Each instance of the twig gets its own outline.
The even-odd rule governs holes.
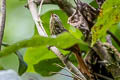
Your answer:
[[[56,64],[56,65],[64,70],[65,70],[70,73],[77,78],[81,79],[80,78],[80,77],[72,72],[68,69],[67,69],[62,66],[58,64]]]
[[[47,37],[47,34],[45,30],[44,29],[40,16],[42,7],[42,5],[44,1],[45,0],[41,0],[41,1],[38,14],[39,20],[38,20],[41,28],[41,30],[42,28],[45,33]]]
[[[69,16],[71,16],[73,13],[75,9],[74,8],[71,3],[70,3],[66,0],[44,0],[44,4],[56,4]],[[42,1],[43,0],[35,0],[35,2],[39,5]]]
[[[64,67],[56,63],[55,65],[63,69],[64,69]]]
[[[44,1],[45,0],[41,0],[41,1],[39,9],[39,16],[41,13],[42,5]]]
[[[77,75],[82,79],[80,80],[86,80],[86,79],[82,74],[70,61],[66,61],[66,57],[55,47],[50,47],[50,50],[56,54],[57,56],[63,63],[69,70]]]
[[[37,6],[33,1],[29,0],[28,1],[28,5],[31,13],[34,21],[38,30],[40,36],[43,36],[47,37],[48,36],[45,31],[43,27],[42,29],[41,23],[42,25],[41,21],[39,22],[38,22],[40,17],[37,16],[39,16],[37,12]],[[65,61],[65,57],[66,58],[56,47],[50,47],[50,50],[55,53],[58,58],[62,61],[64,65],[66,65],[67,68],[71,71],[77,75],[82,79],[80,80],[86,80],[86,79],[78,69],[69,61]]]
[[[100,58],[102,60],[110,61],[110,56],[107,51],[106,48],[104,48],[102,43],[99,41],[94,45],[93,49],[97,54]]]
[[[113,33],[108,30],[107,33],[111,35],[111,36],[116,42],[120,47],[120,40],[118,40],[118,39]]]
[[[43,36],[47,37],[48,36],[42,25],[41,21],[40,21],[37,9],[37,5],[32,1],[34,0],[28,0],[28,6],[31,13],[34,21],[36,25],[38,32],[41,36]]]
[[[66,76],[71,78],[75,78],[69,75],[64,74],[59,72],[52,72],[49,74],[58,74]]]
[[[119,65],[116,64],[119,64],[120,60],[119,55],[119,53],[116,48],[113,47],[115,46],[113,46],[108,43],[104,43],[104,44],[99,41],[94,45],[93,49],[96,51],[97,55],[101,58],[100,59],[104,61],[105,60],[109,63],[105,65],[105,66],[109,73],[110,72],[114,78],[115,79],[119,79],[118,75],[119,76],[120,76],[120,72],[119,74],[120,69]]]
[[[97,76],[103,78],[106,80],[113,80],[113,79],[103,75],[97,73],[93,73]]]
[[[0,49],[1,51],[1,46],[4,32],[5,25],[6,17],[6,0],[1,0],[1,17],[0,21],[1,19],[0,26]]]

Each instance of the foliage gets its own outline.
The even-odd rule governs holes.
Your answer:
[[[12,53],[21,48],[28,47],[32,47],[28,49],[25,57],[25,61],[27,62],[29,68],[29,64],[30,66],[31,68],[31,65],[38,63],[40,61],[48,59],[53,59],[57,57],[51,53],[51,52],[47,50],[47,45],[51,46],[55,46],[59,48],[64,49],[68,48],[77,43],[81,43],[79,44],[82,45],[86,47],[87,47],[87,43],[86,45],[83,41],[82,43],[82,40],[75,39],[70,33],[64,32],[66,33],[61,34],[55,38],[49,38],[40,36],[36,36],[31,38],[30,39],[21,41],[14,44],[4,49],[0,52],[0,57],[2,57],[10,54],[11,53]],[[48,67],[50,66],[48,63],[48,66],[46,65]],[[68,42],[65,42],[66,41]]]
[[[2,50],[0,53],[0,69],[13,69],[17,72],[21,74],[25,73],[26,66],[24,65],[28,65],[27,72],[34,72],[38,73],[43,76],[49,76],[51,71],[52,72],[57,72],[61,70],[61,68],[60,67],[56,67],[55,63],[62,65],[63,67],[63,65],[59,59],[57,58],[55,54],[48,49],[48,46],[55,46],[60,49],[61,52],[66,55],[70,52],[63,49],[69,48],[75,44],[79,44],[81,51],[88,51],[88,44],[84,42],[84,38],[82,34],[79,30],[68,24],[67,23],[68,16],[56,5],[52,5],[48,4],[43,6],[42,8],[41,19],[44,27],[49,37],[45,37],[39,36],[37,30],[34,28],[36,27],[32,19],[32,17],[29,11],[30,10],[25,9],[24,6],[27,2],[24,0],[8,0],[7,3],[7,18],[5,31],[4,38],[4,42],[5,42],[11,45],[7,47],[2,46]],[[120,10],[120,0],[106,0],[101,9],[95,25],[92,28],[92,41],[91,46],[92,46],[99,40],[105,42],[106,31],[109,29],[110,31],[114,33],[117,38],[120,39],[119,32],[120,34],[120,14],[119,16]],[[57,14],[60,18],[64,26],[69,32],[70,33],[66,32],[61,34],[54,38],[55,37],[50,36],[49,27],[49,22],[51,13],[53,13]],[[24,58],[25,64],[23,61],[21,66],[20,68],[19,62],[20,64],[18,57],[14,54],[16,50],[19,50],[20,52]],[[95,7],[95,8],[99,8],[95,1],[91,0],[81,0]],[[70,59],[77,67],[75,57],[71,56]],[[119,46],[115,42],[113,39],[113,45],[119,50],[120,50]],[[74,1],[72,3],[74,6]],[[71,2],[70,0],[67,1]]]
[[[106,31],[111,27],[113,27],[117,26],[120,21],[120,15],[119,17],[120,9],[119,11],[120,7],[120,2],[119,4],[120,1],[118,0],[112,1],[114,0],[109,0],[105,1],[105,2],[102,7],[101,9],[96,23],[92,29],[92,44],[93,46],[95,42],[99,39],[105,35]]]

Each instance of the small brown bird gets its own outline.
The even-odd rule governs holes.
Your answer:
[[[52,14],[50,20],[50,31],[51,35],[57,35],[65,31],[67,31],[63,26],[61,21],[59,17],[55,14]],[[64,49],[67,50],[69,50],[73,52],[76,57],[76,58],[78,62],[79,67],[81,72],[88,75],[90,78],[91,75],[88,69],[88,68],[84,62],[81,56],[80,49],[78,45],[76,43],[75,45],[68,49]]]

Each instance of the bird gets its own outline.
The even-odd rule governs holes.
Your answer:
[[[63,26],[63,25],[58,15],[52,13],[50,19],[50,27],[49,25],[50,30],[50,34],[54,36],[56,36],[64,32],[68,32]],[[73,52],[76,57],[78,63],[79,69],[82,73],[90,77],[91,77],[91,74],[87,66],[82,58],[80,51],[79,45],[77,44],[75,44],[75,45],[67,49],[63,49],[66,50],[68,50],[72,52]]]

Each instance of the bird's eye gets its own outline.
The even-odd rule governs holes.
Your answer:
[[[57,15],[53,15],[56,17],[57,17]]]

